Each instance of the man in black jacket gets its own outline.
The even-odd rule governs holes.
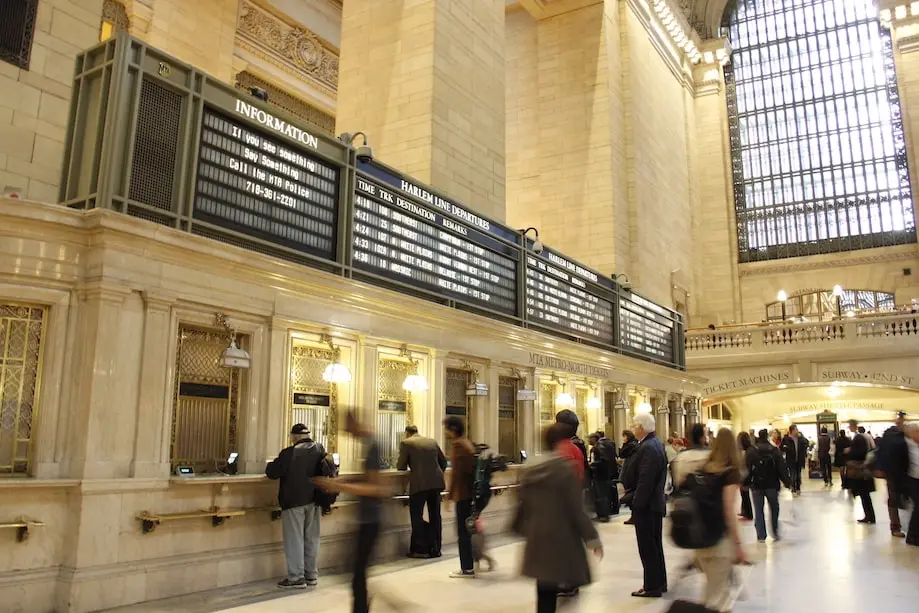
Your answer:
[[[909,496],[909,451],[903,427],[905,422],[905,412],[899,412],[894,426],[886,430],[877,449],[877,468],[887,481],[888,497],[887,505],[890,521],[891,535],[898,538],[905,538],[898,510],[906,507],[906,500]]]
[[[311,439],[309,430],[304,424],[295,424],[291,430],[291,445],[281,451],[277,458],[267,465],[266,474],[269,478],[279,480],[279,504],[282,510],[282,528],[284,549],[289,576],[277,584],[281,588],[304,589],[318,584],[317,560],[319,551],[321,507],[314,503],[315,489],[311,479],[319,475],[320,462],[326,456],[323,447]]]
[[[825,486],[832,487],[832,460],[830,454],[831,439],[825,426],[821,428],[817,444],[818,456],[821,472],[824,480]]]
[[[606,451],[606,455],[610,460],[610,488],[609,492],[610,512],[611,515],[618,515],[620,511],[620,506],[618,484],[620,469],[618,462],[618,454],[617,447],[614,441],[607,438],[604,431],[598,431],[599,443]]]
[[[785,456],[785,461],[791,475],[792,484],[791,489],[793,495],[800,495],[802,480],[802,472],[807,462],[808,447],[809,443],[805,437],[799,433],[797,425],[791,425],[788,433],[781,442],[781,449]]]
[[[791,480],[783,455],[769,440],[769,433],[767,429],[761,429],[758,434],[756,444],[747,451],[745,459],[753,501],[755,526],[758,542],[765,542],[767,534],[764,511],[766,500],[769,505],[773,537],[776,541],[780,541],[779,526],[779,514],[780,510],[778,494],[782,483],[790,488]]]
[[[597,520],[605,523],[610,521],[610,504],[609,499],[610,493],[611,467],[615,462],[615,458],[610,458],[608,454],[610,448],[600,443],[600,433],[595,433],[588,436],[588,441],[591,445],[590,454],[590,473],[591,491]]]
[[[644,586],[631,594],[636,597],[659,598],[668,590],[666,569],[663,547],[663,520],[666,510],[665,487],[667,471],[667,461],[663,444],[655,435],[656,426],[653,416],[647,413],[638,413],[632,430],[640,443],[623,471],[622,481],[627,493],[622,502],[629,505],[632,510],[639,552],[644,570]]]

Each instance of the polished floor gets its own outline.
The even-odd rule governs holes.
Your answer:
[[[757,544],[752,525],[746,523],[743,528],[752,565],[739,571],[744,587],[733,610],[737,613],[812,613],[824,606],[834,613],[914,613],[919,610],[919,547],[911,547],[890,535],[883,491],[873,494],[879,522],[876,526],[857,525],[861,505],[852,503],[838,488],[827,492],[818,484],[810,483],[801,497],[793,500],[786,493],[782,500],[782,542]],[[498,560],[498,570],[471,580],[450,579],[447,574],[458,566],[454,550],[435,562],[405,560],[375,567],[371,587],[375,594],[373,611],[509,613],[535,612],[535,589],[532,583],[515,576],[522,544],[506,540],[494,543],[491,553]],[[118,613],[344,613],[351,611],[348,577],[323,577],[318,588],[308,591],[282,592],[264,583],[117,609]],[[605,558],[595,566],[595,584],[583,589],[579,598],[566,601],[559,611],[591,613],[666,612],[671,600],[650,601],[631,598],[629,592],[641,586],[641,571],[633,531],[621,518],[600,528],[605,548]],[[680,579],[678,569],[688,556],[686,552],[668,546],[666,554],[671,578],[671,598],[693,598],[700,591],[700,576],[693,575]]]

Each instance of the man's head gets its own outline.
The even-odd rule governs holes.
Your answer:
[[[757,441],[761,443],[769,443],[769,434],[768,430],[764,428],[759,430],[757,434]]]
[[[789,435],[792,436],[798,436],[798,428],[796,425],[792,424],[789,428]]]
[[[549,426],[545,430],[543,436],[543,441],[546,450],[554,450],[561,442],[570,438],[566,424],[555,423]]]
[[[895,422],[898,427],[903,428],[906,421],[906,413],[902,411],[898,411]]]
[[[418,434],[418,430],[417,426],[412,425],[408,425],[405,429],[405,434],[407,439],[408,438],[414,436]]]
[[[655,432],[656,428],[656,424],[653,416],[649,413],[638,413],[633,420],[633,425],[632,429],[638,439],[642,440],[648,435]]]
[[[857,430],[859,434],[865,434],[866,432],[866,430],[864,426],[859,426]]]
[[[706,435],[706,430],[704,425],[700,423],[695,423],[690,430],[690,444],[694,447],[702,447],[705,445]]]
[[[599,433],[593,433],[589,435],[588,436],[588,441],[590,445],[595,446],[597,445],[600,439]]]
[[[579,427],[579,420],[577,415],[575,412],[568,409],[560,410],[556,415],[556,423],[567,427],[569,432],[568,436],[569,438],[575,436]]]
[[[310,431],[306,425],[299,423],[294,425],[291,429],[290,436],[292,443],[296,443],[303,440],[309,440],[311,435]]]
[[[635,434],[630,430],[623,430],[622,434],[623,444],[636,440]]]
[[[596,432],[600,439],[604,439],[606,438],[605,431],[601,431],[603,430]]]
[[[850,431],[854,433],[858,432],[858,421],[854,419],[850,419],[848,422],[848,427]]]
[[[449,440],[453,440],[461,438],[465,435],[465,423],[462,418],[454,415],[446,417],[443,422],[445,434]]]
[[[826,426],[823,426],[821,429],[821,434],[825,435],[828,434],[828,430]]]

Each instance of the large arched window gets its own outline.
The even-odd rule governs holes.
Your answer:
[[[733,49],[732,61],[725,67],[739,255],[741,263],[916,242],[916,229],[890,33],[880,27],[876,0],[735,0],[725,13],[724,28]]]

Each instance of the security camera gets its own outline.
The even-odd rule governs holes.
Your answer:
[[[365,144],[356,148],[356,156],[359,161],[366,163],[373,161],[374,160],[372,147],[368,145],[365,140]]]
[[[350,147],[355,148],[356,157],[358,161],[366,163],[373,161],[374,157],[372,147],[370,146],[366,135],[362,132],[348,133],[346,132],[339,135],[338,140]],[[362,137],[364,143],[360,146],[355,146],[354,142],[358,136]]]
[[[534,242],[532,248],[533,252],[538,255],[542,253],[544,249],[544,247],[541,241],[537,238]]]
[[[263,101],[268,102],[269,98],[268,92],[265,89],[257,87],[251,87],[250,90],[251,95],[256,98]]]
[[[625,291],[629,291],[629,293],[632,289],[632,285],[630,280],[626,280],[620,283],[621,290],[622,289]]]

